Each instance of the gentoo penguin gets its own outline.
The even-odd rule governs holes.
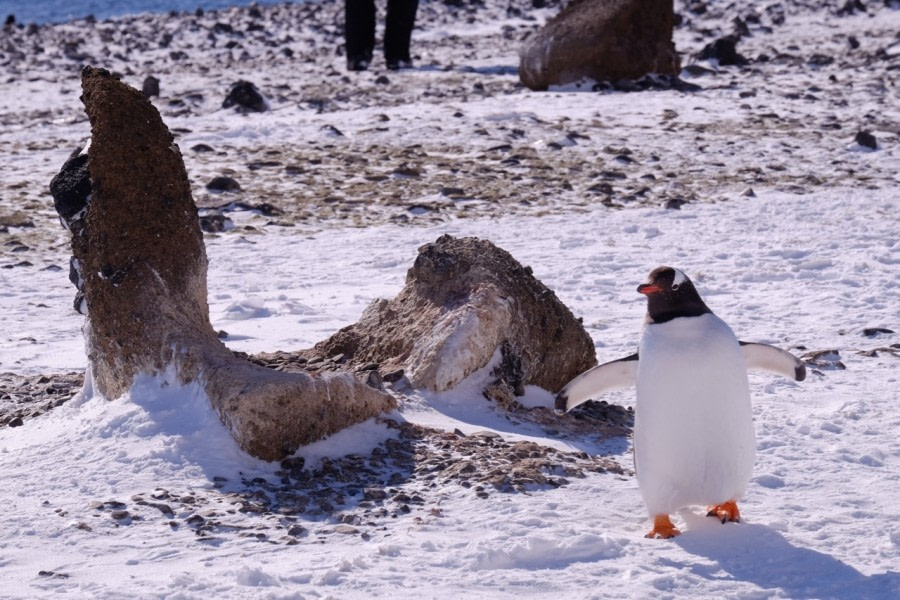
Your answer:
[[[605,391],[635,385],[637,393],[634,432],[634,453],[637,481],[653,525],[647,538],[669,538],[680,534],[668,515],[690,505],[708,505],[708,515],[725,521],[740,521],[736,501],[742,497],[751,478],[755,457],[755,438],[747,374],[748,368],[769,371],[800,381],[805,378],[805,365],[791,354],[772,346],[738,341],[730,327],[707,307],[690,279],[681,271],[664,265],[650,272],[649,281],[636,289],[647,297],[648,309],[638,354],[594,367],[567,384],[556,398],[556,412],[565,412]]]

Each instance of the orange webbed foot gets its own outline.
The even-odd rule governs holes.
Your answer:
[[[717,505],[713,505],[708,508],[707,516],[718,518],[723,524],[730,521],[733,522],[740,522],[740,513],[736,503],[733,499],[724,503]]]
[[[654,518],[653,528],[646,534],[645,538],[656,539],[669,539],[679,535],[681,533],[674,525],[671,521],[668,515],[662,514],[664,515],[656,515]]]

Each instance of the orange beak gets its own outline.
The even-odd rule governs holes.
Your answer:
[[[661,292],[663,291],[663,288],[658,285],[654,283],[644,284],[638,286],[637,291],[642,294],[648,295]]]

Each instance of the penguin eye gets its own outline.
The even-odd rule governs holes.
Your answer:
[[[680,287],[680,285],[678,284],[673,284],[671,287],[671,288],[673,291],[677,291]]]

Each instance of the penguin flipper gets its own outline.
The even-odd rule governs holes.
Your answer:
[[[746,342],[741,341],[740,344],[747,368],[751,370],[760,370],[774,373],[798,381],[803,381],[806,376],[806,368],[804,363],[792,354],[771,345]]]
[[[638,354],[634,354],[627,357],[599,365],[579,375],[566,385],[556,396],[555,410],[556,414],[562,414],[604,392],[636,385],[638,365]]]

